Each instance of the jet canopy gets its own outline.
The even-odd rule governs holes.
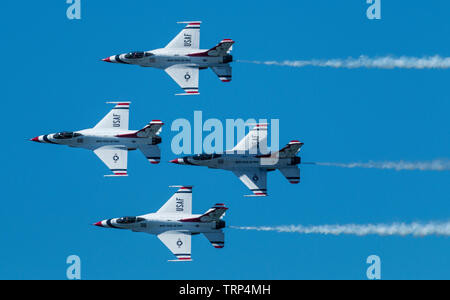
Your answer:
[[[140,59],[144,57],[152,56],[155,55],[149,52],[137,51],[139,52],[132,52],[125,55],[125,58],[128,59]]]
[[[216,158],[223,156],[219,154],[199,154],[195,156],[193,156],[194,161],[195,160],[208,160]]]
[[[117,223],[120,224],[131,224],[140,222],[145,220],[144,218],[131,216],[126,216],[128,217],[123,217],[116,220]]]
[[[70,139],[76,137],[82,136],[83,135],[79,133],[69,132],[61,132],[53,135],[53,138],[56,139]]]

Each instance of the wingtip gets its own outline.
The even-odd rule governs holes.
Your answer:
[[[115,104],[130,105],[131,103],[131,101],[107,101],[104,103],[109,104]]]
[[[176,259],[172,260],[168,260],[168,262],[191,262],[194,260],[190,259]]]
[[[203,22],[201,21],[177,21],[177,24],[187,24],[196,23],[200,24]]]
[[[103,176],[105,177],[128,177],[128,176],[127,172],[126,174],[109,174]]]
[[[260,194],[256,194],[244,195],[244,197],[265,197],[269,195],[266,193],[262,193]]]
[[[198,92],[188,92],[186,93],[179,93],[174,95],[177,96],[189,96],[196,95],[200,95],[200,93]]]

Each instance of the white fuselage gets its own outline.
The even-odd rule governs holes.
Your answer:
[[[221,220],[209,222],[200,222],[195,220],[201,217],[200,215],[172,214],[153,213],[135,217],[131,217],[115,218],[102,221],[94,225],[108,228],[125,229],[131,230],[135,232],[141,232],[158,235],[167,231],[177,231],[188,232],[191,234],[207,233],[220,231],[220,229],[225,227],[225,222]],[[126,218],[131,218],[131,223],[129,219]]]
[[[162,139],[158,136],[148,137],[138,137],[133,135],[137,132],[134,130],[100,130],[91,128],[74,132],[68,132],[43,135],[39,136],[36,141],[44,143],[56,144],[79,148],[83,148],[93,150],[107,145],[116,146],[118,145],[123,146],[129,150],[135,150],[141,145],[154,145],[160,143]],[[68,134],[64,137],[64,133]]]
[[[111,56],[108,61],[115,63],[120,63],[138,65],[144,67],[151,67],[161,69],[165,69],[171,66],[179,64],[194,66],[202,69],[210,67],[215,67],[230,62],[229,58],[227,58],[232,56],[213,56],[203,55],[199,53],[205,53],[209,50],[203,49],[190,50],[182,49],[171,49],[162,48],[144,52],[134,52],[136,53],[141,53],[137,55],[123,54]]]
[[[202,155],[189,156],[172,160],[173,163],[188,165],[205,166],[209,168],[229,170],[250,169],[259,169],[272,170],[294,166],[300,164],[300,157],[294,157],[285,158],[275,157],[261,157],[257,155],[243,154],[200,154]]]

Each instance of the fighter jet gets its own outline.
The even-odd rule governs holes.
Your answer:
[[[129,108],[130,102],[106,102],[116,104],[114,108],[96,125],[92,128],[73,132],[62,132],[38,136],[31,139],[31,141],[51,144],[66,145],[70,147],[83,148],[91,150],[100,158],[114,174],[104,176],[127,176],[127,161],[128,151],[139,149],[152,164],[156,164],[160,162],[160,150],[157,145],[162,141],[159,135],[164,123],[159,120],[154,120],[140,130],[129,130]]]
[[[191,21],[187,22],[177,22],[188,24],[166,47],[149,51],[141,51],[111,56],[101,60],[106,62],[136,65],[144,67],[152,67],[165,70],[169,75],[185,92],[177,95],[195,95],[199,94],[198,88],[199,82],[199,70],[211,68],[221,81],[226,82],[231,81],[232,74],[230,65],[229,64],[233,59],[230,54],[234,41],[230,39],[224,39],[214,47],[210,49],[200,49],[200,21]]]
[[[177,259],[172,261],[191,261],[191,236],[198,234],[203,233],[205,236],[215,248],[224,248],[224,233],[221,229],[225,227],[225,223],[222,219],[227,209],[223,203],[216,204],[210,209],[203,214],[192,215],[192,186],[172,186],[180,188],[157,212],[138,216],[126,217],[103,220],[92,225],[101,227],[121,229],[127,229],[136,232],[142,232],[156,235],[169,250],[175,255]]]
[[[296,140],[291,141],[288,145],[276,152],[265,154],[261,154],[261,149],[266,149],[267,141],[267,124],[260,123],[255,125],[245,138],[238,143],[233,149],[227,151],[223,154],[201,154],[179,158],[169,161],[172,163],[184,165],[203,166],[215,169],[222,169],[232,171],[254,194],[246,196],[267,196],[267,172],[279,169],[292,185],[300,183],[300,170],[298,166],[301,162],[301,158],[296,155],[304,144]]]

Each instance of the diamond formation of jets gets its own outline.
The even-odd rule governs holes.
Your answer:
[[[152,67],[165,70],[169,75],[185,92],[177,95],[194,95],[199,94],[199,70],[210,68],[218,76],[221,81],[226,82],[231,81],[232,75],[232,70],[229,64],[233,59],[230,54],[234,41],[230,39],[224,39],[217,45],[210,49],[200,49],[200,21],[192,21],[188,22],[177,22],[187,24],[185,28],[164,48],[147,51],[134,52],[116,55],[101,59],[106,62],[136,65],[144,67]]]
[[[225,228],[225,223],[222,219],[227,209],[224,204],[216,204],[210,209],[203,214],[192,214],[192,186],[172,186],[179,188],[175,194],[156,212],[139,216],[126,217],[109,219],[98,222],[92,225],[101,227],[121,229],[127,229],[136,232],[142,232],[156,235],[161,241],[178,259],[171,261],[191,261],[191,236],[203,233],[205,236],[215,248],[224,248],[224,233],[221,229]]]
[[[160,162],[160,151],[158,144],[162,141],[159,135],[164,123],[159,120],[154,120],[140,130],[129,130],[129,108],[130,102],[106,102],[116,104],[114,108],[96,125],[92,128],[73,132],[62,132],[38,136],[31,139],[31,141],[51,144],[66,145],[71,147],[88,149],[93,151],[115,175],[104,175],[107,176],[127,176],[127,161],[128,151],[139,149],[152,164],[156,164]]]
[[[203,166],[215,169],[222,169],[232,171],[254,194],[249,196],[267,196],[267,172],[278,169],[292,184],[296,184],[300,182],[300,170],[298,166],[301,162],[301,158],[296,155],[304,144],[295,140],[290,143],[279,151],[267,154],[261,154],[261,149],[266,149],[267,141],[267,124],[260,123],[255,125],[245,138],[238,143],[234,148],[222,154],[201,154],[179,158],[169,161],[172,163],[184,165]]]

